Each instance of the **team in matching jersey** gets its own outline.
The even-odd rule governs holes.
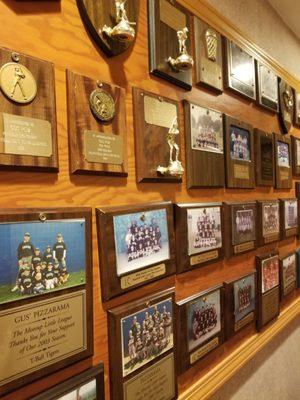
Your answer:
[[[251,285],[249,284],[243,287],[239,287],[238,292],[238,307],[239,305],[238,311],[240,312],[246,309],[250,306],[251,302]]]
[[[196,340],[209,332],[214,329],[218,321],[218,317],[215,305],[212,303],[208,303],[199,307],[198,307],[193,310],[192,319],[193,323],[192,325],[193,335],[193,339]]]
[[[241,234],[251,232],[253,231],[253,211],[251,210],[245,210],[241,211],[238,211],[236,217],[236,230],[237,234]]]
[[[279,216],[278,207],[279,206],[275,205],[264,206],[264,212],[263,229],[265,233],[271,233],[279,231]]]
[[[196,147],[202,150],[217,150],[219,149],[219,145],[217,141],[217,132],[216,132],[208,127],[204,127],[200,134],[195,138],[195,141]]]
[[[194,239],[194,245],[193,243],[194,248],[212,248],[216,247],[217,243],[216,236],[216,228],[217,228],[215,219],[213,215],[211,215],[204,210],[203,214],[197,218],[197,232]]]
[[[234,129],[231,134],[231,154],[232,158],[236,159],[245,160],[249,160],[249,149],[247,137],[242,135],[236,131]]]
[[[262,276],[263,284],[263,293],[271,289],[279,284],[279,275],[278,260],[276,259],[271,259],[270,261],[266,261],[263,267],[263,272]]]

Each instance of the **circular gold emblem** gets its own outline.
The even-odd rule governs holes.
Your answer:
[[[15,102],[25,104],[31,102],[35,97],[37,93],[37,85],[35,79],[30,71],[24,66],[16,62],[10,62],[3,65],[0,70],[0,86],[2,91],[7,97]]]
[[[96,118],[103,122],[107,122],[113,119],[115,115],[115,104],[114,100],[111,95],[107,92],[98,88],[91,93],[90,98],[90,107],[93,113]]]
[[[286,111],[291,111],[292,108],[294,104],[293,96],[289,89],[287,87],[283,93],[283,97],[285,108],[288,110]]]

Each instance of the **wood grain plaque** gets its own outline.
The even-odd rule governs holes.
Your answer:
[[[281,219],[280,216],[281,215],[280,208],[279,200],[258,200],[257,203],[257,242],[258,246],[262,246],[269,243],[280,240],[281,231],[280,226]]]
[[[293,90],[290,85],[287,84],[283,79],[279,77],[278,79],[279,95],[279,114],[278,114],[281,130],[283,134],[287,134],[291,129],[294,117],[294,106],[295,108],[294,99],[294,95]]]
[[[300,138],[299,138],[295,136],[291,135],[292,153],[292,161],[293,171],[293,175],[298,176],[300,176]]]
[[[95,80],[72,72],[73,71],[67,70],[68,117],[69,145],[69,156],[70,170],[72,174],[91,174],[115,176],[127,176],[126,121],[125,96],[125,90],[117,86]],[[93,115],[90,104],[90,96],[96,89],[110,95],[114,103],[115,110],[113,118],[106,122],[99,120]]]
[[[291,138],[289,137],[274,133],[274,140],[275,162],[276,183],[275,187],[278,189],[284,189],[292,187],[292,157]]]
[[[256,186],[275,186],[275,173],[274,150],[274,139],[272,133],[268,133],[261,130],[255,128],[254,131],[255,155]]]
[[[202,187],[224,187],[225,183],[224,162],[224,143],[222,113],[185,101],[184,100],[186,147],[187,189]],[[205,170],[205,174],[201,172]]]
[[[278,81],[277,75],[269,68],[264,64],[256,60],[256,66],[257,88],[257,104],[275,113],[278,113],[279,109]]]
[[[296,182],[295,185],[295,194],[297,199],[298,209],[297,213],[298,215],[298,227],[297,236],[299,239],[300,235],[300,225],[299,221],[300,211],[300,182]]]
[[[300,250],[298,247],[296,250],[296,254],[297,270],[297,288],[300,288]]]
[[[36,95],[33,95],[31,101],[21,104],[5,96],[4,92],[0,90],[0,168],[6,169],[10,169],[51,172],[58,172],[58,160],[56,114],[55,84],[54,67],[52,63],[19,53],[15,53],[14,50],[0,48],[0,68],[11,62],[20,71],[19,75],[3,78],[5,84],[12,93],[19,94],[26,99],[33,87],[27,83],[28,79],[24,73],[25,69],[29,70],[33,78],[32,84],[37,86]],[[19,61],[15,63],[14,59]]]
[[[294,90],[294,100],[295,104],[294,111],[294,125],[298,127],[300,127],[300,92],[295,89]]]
[[[286,198],[284,199],[279,199],[280,203],[281,217],[281,240],[294,236],[298,234],[299,227],[298,218],[298,207],[299,207],[298,203],[297,198]]]
[[[253,129],[251,125],[243,122],[227,115],[224,115],[224,130],[226,158],[226,186],[229,188],[255,188],[254,149],[254,144]]]
[[[280,281],[281,297],[281,301],[290,294],[294,292],[297,286],[297,261],[295,251],[280,257]]]

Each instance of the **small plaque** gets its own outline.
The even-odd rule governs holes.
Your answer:
[[[257,209],[258,231],[258,235],[257,239],[259,245],[263,245],[280,239],[280,208],[278,200],[267,200],[263,201],[257,201],[258,211]]]
[[[112,134],[101,134],[97,132],[91,131],[84,131],[85,140],[85,157],[88,162],[91,162],[107,164],[114,164],[121,165],[123,162],[123,137]]]
[[[248,242],[246,243],[242,243],[244,244],[234,246],[234,252],[235,254],[242,253],[246,251],[253,250],[255,245],[254,242]]]
[[[254,129],[255,147],[255,162],[256,180],[256,184],[260,186],[274,186],[275,184],[274,156],[274,139],[272,133],[268,133],[258,129]]]
[[[283,239],[297,235],[298,229],[298,202],[296,198],[288,198],[284,199],[279,199],[280,203],[281,217],[281,239]]]
[[[272,70],[262,63],[256,60],[257,74],[257,103],[261,106],[269,110],[277,113],[279,111],[278,80],[277,76]]]
[[[294,252],[280,258],[280,271],[281,293],[281,299],[282,299],[286,296],[292,292],[293,292],[296,287],[297,279],[297,266],[296,253]]]
[[[213,251],[209,252],[208,252],[204,254],[191,257],[190,260],[190,265],[193,266],[198,264],[205,263],[209,261],[217,259],[219,257],[219,253],[218,250]]]
[[[279,312],[279,287],[276,287],[266,294],[265,293],[262,297],[262,325],[265,325],[272,320],[278,316]]]
[[[250,323],[254,320],[254,312],[252,312],[245,317],[236,323],[235,324],[234,329],[236,333],[238,331]]]
[[[291,139],[290,137],[284,136],[274,133],[274,142],[275,160],[276,182],[276,188],[281,189],[292,188],[292,158]]]
[[[249,165],[234,165],[234,178],[237,179],[249,180],[250,176],[250,170]]]
[[[177,109],[176,105],[166,101],[159,97],[152,97],[145,95],[144,98],[144,105],[145,121],[146,123],[158,126],[169,129],[174,119],[177,115]]]
[[[218,347],[219,343],[219,338],[217,337],[215,338],[202,347],[195,352],[190,355],[190,363],[193,364],[208,353]]]
[[[127,289],[131,287],[156,278],[162,275],[166,275],[166,268],[165,264],[159,264],[159,265],[152,267],[149,268],[143,271],[139,271],[133,274],[128,275],[124,277],[121,277],[121,289]]]

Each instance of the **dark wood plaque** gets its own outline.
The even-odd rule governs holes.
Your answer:
[[[280,240],[281,229],[280,228],[280,209],[279,200],[262,200],[257,202],[257,238],[257,242],[258,246],[262,246],[269,243]]]
[[[229,202],[223,203],[224,220],[225,234],[224,232],[225,244],[225,254],[228,259],[231,256],[254,250],[256,247],[256,212],[256,201],[250,201],[248,202]]]
[[[288,254],[280,257],[280,281],[281,297],[281,301],[287,296],[292,293],[293,293],[297,286],[297,266],[296,253],[292,252]]]
[[[161,78],[165,79],[170,82],[187,90],[192,90],[192,64],[188,70],[187,63],[182,65],[179,69],[172,66],[169,59],[177,60],[180,55],[180,47],[177,32],[182,32],[184,28],[188,28],[186,43],[186,55],[192,58],[191,47],[190,15],[187,10],[180,5],[176,0],[148,0],[149,50],[149,59],[150,73]]]
[[[278,113],[279,109],[278,88],[278,79],[276,74],[269,68],[264,64],[256,60],[257,91],[257,104],[273,112]]]
[[[274,251],[270,253],[256,256],[256,265],[258,280],[257,278],[258,286],[257,290],[258,302],[258,308],[257,329],[260,330],[267,324],[278,316],[280,311],[279,306],[280,299],[279,278],[279,260],[278,251]]]
[[[255,188],[254,150],[254,146],[253,127],[249,124],[245,123],[227,115],[224,115],[224,122],[226,158],[226,186],[229,188]]]
[[[293,173],[294,175],[299,176],[300,174],[300,138],[299,138],[295,136],[291,135],[292,151],[292,157]]]
[[[196,83],[219,93],[222,93],[223,89],[222,62],[223,55],[222,54],[222,39],[220,33],[210,26],[204,21],[194,16],[193,19],[194,25],[196,69]]]
[[[48,209],[8,209],[1,212],[0,222],[2,254],[0,287],[0,340],[6,351],[2,358],[5,368],[1,371],[0,384],[0,396],[29,383],[93,355],[93,339],[92,252],[91,221],[92,213],[90,208],[52,208]]]
[[[125,97],[125,90],[119,87],[107,83],[103,83],[67,70],[68,117],[70,171],[74,174],[93,174],[104,175],[127,176],[126,122]],[[104,119],[110,118],[113,113],[114,115],[109,121],[102,121],[95,117],[91,109],[90,98],[94,92],[100,96],[102,92],[106,96],[103,101],[99,100],[99,109],[102,107],[107,107],[108,112],[104,114]],[[107,105],[104,102],[109,100],[112,102]]]
[[[15,53],[14,50],[0,48],[0,68],[3,72],[1,73],[0,110],[0,168],[46,172],[58,172],[58,160],[56,114],[55,86],[54,67],[52,63],[19,53]],[[16,70],[10,76],[5,73],[9,68]]]
[[[287,198],[283,199],[280,199],[281,219],[281,240],[297,235],[299,227],[298,224],[298,203],[297,198]]]
[[[159,166],[166,167],[169,165],[170,157],[170,147],[168,143],[168,133],[172,127],[174,118],[179,118],[179,109],[178,102],[134,87],[133,90],[133,105],[135,138],[136,170],[137,182],[165,182],[182,183],[181,175],[161,174],[158,170]],[[180,150],[180,132],[175,138],[175,142]],[[173,161],[175,156],[175,149],[173,149],[172,155]],[[179,161],[182,155],[179,152]]]
[[[275,186],[275,168],[274,157],[274,139],[272,133],[268,133],[261,130],[255,128],[254,131],[255,153],[255,161],[256,181],[256,185],[261,186]]]
[[[173,205],[169,202],[162,202],[119,207],[106,207],[96,209],[99,256],[101,276],[102,300],[106,301],[114,297],[151,282],[176,273],[175,256],[175,241],[173,217]]]
[[[254,57],[249,54],[235,43],[226,38],[223,38],[224,42],[224,83],[226,88],[232,90],[237,93],[248,99],[255,100],[256,98],[255,67],[255,62]]]
[[[224,161],[224,149],[222,113],[185,101],[184,100],[185,119],[186,151],[187,185],[188,189],[202,187],[223,187],[225,184]],[[206,170],[205,174],[200,171]]]
[[[134,42],[137,33],[137,29],[139,12],[139,0],[133,0],[121,1],[118,3],[124,3],[126,16],[122,21],[121,17],[122,15],[121,10],[118,16],[115,0],[77,0],[77,3],[80,14],[84,24],[89,34],[102,51],[104,51],[109,57],[118,55],[124,52],[130,48]],[[107,34],[104,28],[105,26],[113,29],[113,34]]]
[[[295,185],[295,194],[297,199],[298,209],[297,214],[298,212],[298,227],[297,236],[299,239],[300,235],[300,225],[299,221],[300,209],[300,182],[296,182]]]
[[[224,339],[224,294],[222,284],[218,286],[194,295],[177,303],[177,338],[180,345],[177,349],[179,368],[179,373],[183,373],[206,355],[223,343]]]
[[[105,400],[104,385],[104,368],[103,364],[100,364],[83,372],[78,375],[73,376],[73,377],[38,395],[30,399],[33,400],[59,400],[66,396],[70,395],[71,396],[73,392],[77,393],[80,399],[84,399],[86,395],[90,395],[92,399],[99,400]]]
[[[198,267],[217,262],[224,258],[224,249],[223,245],[224,237],[223,233],[222,208],[222,203],[198,203],[186,204],[182,203],[175,205],[175,214],[176,226],[175,231],[176,235],[177,265],[177,272],[185,272]]]
[[[225,300],[225,316],[226,338],[228,339],[233,336],[244,327],[256,321],[256,270],[251,273],[240,277],[240,278],[224,282]]]
[[[176,371],[177,367],[175,359],[176,337],[174,319],[175,315],[174,304],[174,287],[146,298],[139,299],[108,311],[108,330],[110,377],[110,393],[113,400],[121,399],[132,400],[159,398],[163,400],[175,400],[177,396]]]
[[[296,254],[297,270],[297,287],[300,288],[300,249],[298,249],[300,248],[296,249]]]
[[[295,89],[294,90],[294,100],[295,104],[294,111],[294,125],[297,125],[295,126],[300,127],[300,92]]]
[[[290,85],[287,84],[283,79],[279,77],[278,79],[279,93],[279,113],[278,115],[282,133],[287,134],[291,129],[294,117],[294,97],[293,90]]]
[[[292,187],[292,155],[291,142],[291,138],[287,136],[283,136],[279,134],[274,133],[274,141],[275,161],[275,165],[276,183],[275,187],[278,189],[284,189]]]

